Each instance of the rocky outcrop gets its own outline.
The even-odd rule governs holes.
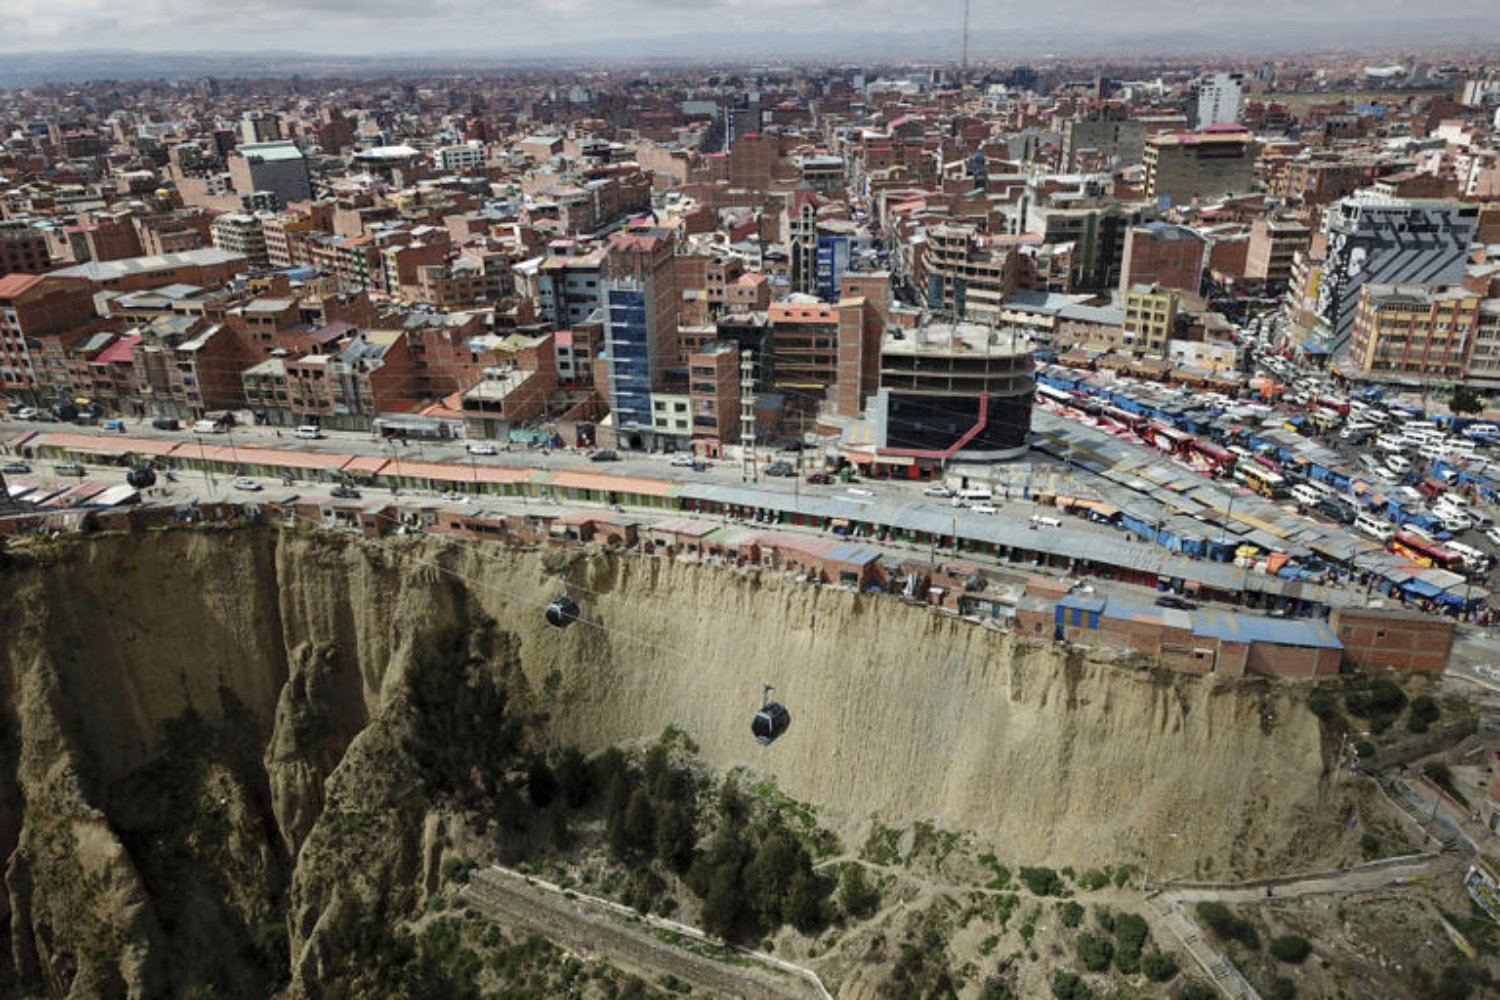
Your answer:
[[[1113,666],[885,600],[744,571],[606,553],[512,549],[418,538],[366,542],[350,536],[262,528],[218,532],[187,530],[35,546],[0,573],[0,849],[5,857],[12,982],[54,996],[156,996],[212,984],[219,996],[263,996],[284,976],[309,995],[368,945],[368,921],[395,918],[431,887],[445,810],[463,807],[460,791],[505,768],[514,717],[545,718],[545,739],[590,750],[682,729],[710,765],[765,773],[852,841],[877,815],[891,825],[921,819],[972,832],[1019,862],[1135,862],[1175,850],[1178,870],[1200,857],[1246,872],[1280,863],[1294,826],[1315,850],[1322,755],[1319,727],[1294,690],[1251,679],[1227,683]],[[764,682],[793,713],[791,732],[767,749],[749,737]],[[542,613],[563,574],[585,619],[561,632],[546,625]]]

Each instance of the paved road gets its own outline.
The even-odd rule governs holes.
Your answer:
[[[676,922],[640,916],[618,904],[588,896],[565,894],[558,888],[502,869],[490,868],[476,872],[461,894],[484,915],[508,924],[521,924],[536,928],[562,947],[631,970],[653,982],[668,973],[715,997],[749,1000],[831,1000],[826,990],[812,980],[773,963],[778,960],[743,951],[716,959],[692,949],[711,945],[699,930]],[[665,931],[690,940],[680,945],[663,939],[657,931]]]

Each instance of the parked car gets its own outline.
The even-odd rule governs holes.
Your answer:
[[[596,462],[611,462],[619,460],[619,456],[614,450],[606,449],[601,449],[590,455],[590,460]]]
[[[1485,537],[1493,544],[1500,548],[1500,527],[1490,527],[1484,531]]]
[[[770,464],[765,470],[765,475],[775,477],[795,477],[796,471],[790,463],[778,460]]]
[[[482,455],[491,456],[497,454],[497,449],[494,444],[487,442],[470,442],[465,445],[467,453],[473,455]]]
[[[807,478],[807,483],[817,485],[829,485],[834,481],[832,476],[827,473],[819,472],[811,473]]]
[[[670,465],[674,467],[692,467],[695,461],[694,456],[686,452],[677,452],[671,458]]]
[[[22,407],[14,413],[18,420],[28,421],[35,420],[38,415],[38,411],[31,407]]]
[[[152,420],[152,428],[165,431],[176,431],[180,429],[179,421],[175,418],[165,417],[157,417]]]
[[[874,497],[873,491],[867,489],[856,487],[850,487],[845,491],[852,496],[865,497]]]
[[[449,491],[443,494],[443,499],[448,502],[455,503],[466,504],[470,502],[470,496],[456,491]]]
[[[262,490],[261,484],[253,479],[245,477],[237,477],[231,483],[232,487],[237,490],[248,491],[258,491]]]
[[[936,483],[925,487],[922,491],[922,495],[933,497],[948,498],[954,495],[952,490],[945,485],[940,483]]]
[[[998,514],[999,509],[993,505],[983,504],[977,504],[969,508],[972,513],[986,515],[993,515]]]
[[[1187,611],[1196,610],[1197,604],[1177,596],[1169,594],[1164,594],[1155,600],[1156,605],[1164,608]]]
[[[23,462],[12,461],[4,463],[0,468],[0,472],[7,474],[21,474],[28,473],[32,470],[29,465]]]
[[[330,491],[333,498],[344,499],[357,499],[361,498],[361,493],[355,488],[343,485],[337,485]]]
[[[62,476],[82,477],[87,474],[83,465],[76,463],[60,463],[53,468],[56,474]]]

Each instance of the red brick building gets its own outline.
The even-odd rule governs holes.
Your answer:
[[[1403,610],[1360,608],[1339,608],[1332,611],[1329,621],[1331,629],[1344,645],[1344,661],[1353,667],[1380,667],[1437,673],[1445,668],[1457,624],[1453,620]]]

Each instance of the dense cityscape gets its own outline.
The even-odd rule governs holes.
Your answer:
[[[1103,997],[1494,996],[1500,970],[1500,458],[1500,55],[1481,46],[1338,53],[997,60],[970,49],[966,6],[960,50],[926,62],[646,62],[253,74],[33,80],[0,92],[0,570],[0,661],[10,657],[0,752],[0,837],[11,900],[0,993],[23,996]],[[889,746],[871,746],[861,712],[888,722]],[[60,847],[86,829],[113,846]],[[1044,772],[1057,795],[1017,789]]]

